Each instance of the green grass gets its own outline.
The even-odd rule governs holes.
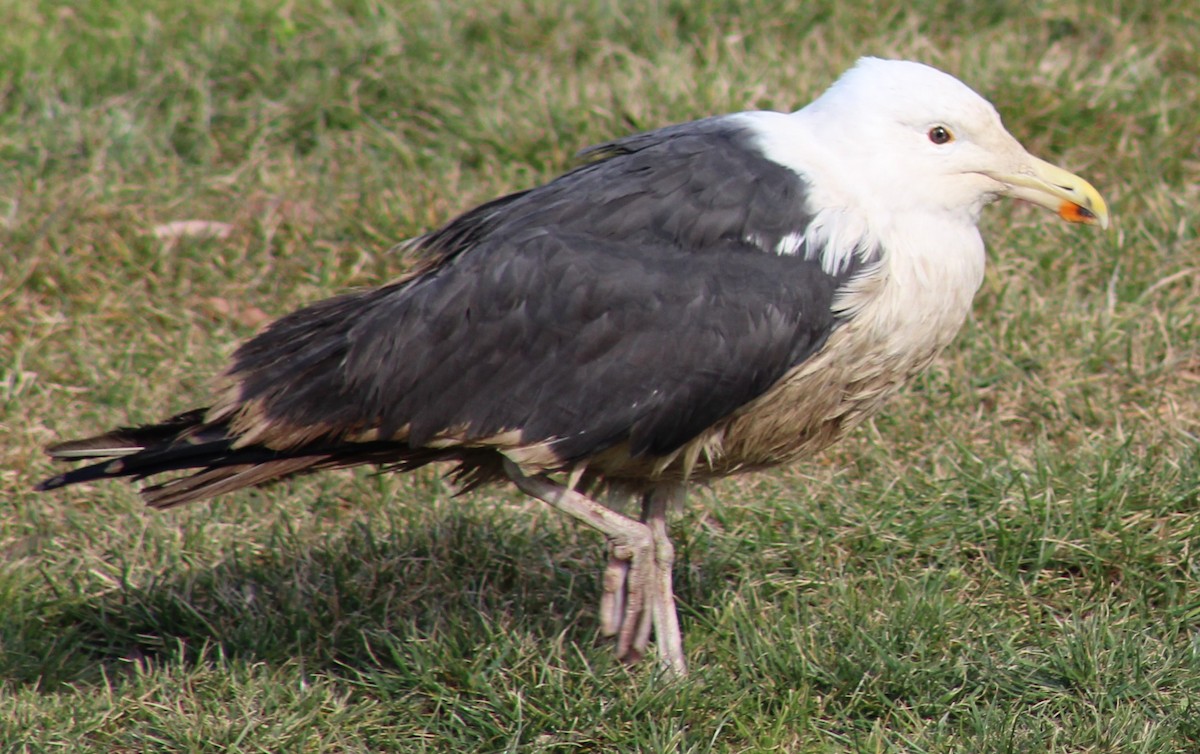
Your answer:
[[[1200,122],[1200,4],[952,2],[635,2],[250,0],[0,4],[0,578],[0,751],[177,751],[1194,752],[1200,749],[1200,281],[1200,177],[1195,124]],[[600,540],[506,489],[455,498],[432,471],[396,479],[363,472],[323,475],[161,514],[143,511],[132,488],[118,483],[37,496],[29,487],[54,469],[39,449],[49,442],[202,404],[209,380],[257,321],[341,290],[388,280],[407,264],[388,248],[481,201],[561,172],[579,148],[620,134],[716,112],[801,106],[863,53],[920,58],[958,74],[998,104],[1011,131],[1036,153],[1088,177],[1111,202],[1115,231],[1066,227],[1050,214],[1005,204],[985,213],[991,266],[972,319],[952,348],[882,416],[811,463],[700,489],[674,521],[677,587],[692,676],[666,683],[650,667],[622,668],[596,636]],[[154,226],[188,218],[230,223],[227,239],[157,239]]]

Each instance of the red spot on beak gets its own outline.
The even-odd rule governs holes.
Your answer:
[[[1086,208],[1071,202],[1063,202],[1059,208],[1059,214],[1064,220],[1074,223],[1094,223],[1097,219],[1095,214]]]

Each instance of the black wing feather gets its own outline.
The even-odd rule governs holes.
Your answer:
[[[419,447],[444,431],[463,431],[472,439],[518,429],[525,443],[551,440],[563,460],[577,459],[627,439],[635,454],[667,454],[759,394],[820,347],[838,322],[831,309],[836,290],[861,268],[861,263],[832,276],[802,253],[785,257],[768,250],[788,233],[802,232],[810,220],[802,177],[758,154],[745,123],[720,117],[631,137],[592,150],[598,159],[544,186],[483,205],[415,244],[437,261],[429,270],[399,284],[324,301],[280,320],[236,352],[231,374],[241,384],[241,399],[261,401],[269,417],[294,425],[317,424],[355,430],[378,427],[385,438],[407,426],[409,445]]]

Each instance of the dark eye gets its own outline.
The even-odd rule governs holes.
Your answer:
[[[951,132],[943,126],[938,125],[931,128],[927,134],[931,142],[938,145],[942,145],[950,142],[954,138]]]

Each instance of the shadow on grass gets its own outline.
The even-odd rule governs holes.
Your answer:
[[[307,672],[353,673],[407,662],[395,650],[405,645],[422,646],[428,651],[461,658],[552,643],[559,637],[580,647],[594,642],[598,578],[603,559],[600,541],[584,535],[577,539],[564,527],[521,525],[521,512],[499,508],[490,512],[476,507],[441,514],[402,512],[405,522],[386,512],[305,540],[277,527],[268,540],[242,546],[217,565],[194,567],[183,562],[149,583],[124,585],[98,595],[62,582],[55,584],[56,597],[36,603],[26,597],[25,608],[0,617],[0,682],[51,690],[64,684],[89,685],[151,665],[200,662],[215,649],[224,657],[252,662],[298,662]]]

